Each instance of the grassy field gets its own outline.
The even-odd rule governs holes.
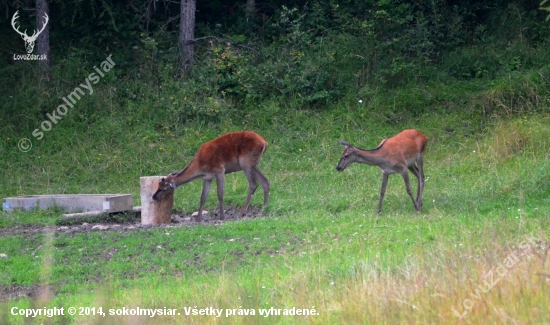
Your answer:
[[[70,234],[64,232],[7,235],[0,237],[0,252],[9,256],[0,261],[0,284],[3,294],[32,287],[33,297],[0,302],[2,324],[303,324],[550,324],[550,270],[548,232],[550,224],[550,117],[542,113],[481,122],[453,112],[431,113],[394,122],[373,112],[342,107],[324,112],[287,108],[271,103],[252,111],[214,124],[198,123],[160,132],[144,123],[139,129],[126,128],[123,118],[106,119],[82,135],[60,125],[27,153],[18,152],[15,139],[3,139],[2,150],[11,158],[4,160],[1,195],[65,193],[131,193],[138,206],[140,176],[166,174],[184,167],[202,143],[226,132],[245,129],[257,131],[270,143],[259,167],[271,181],[271,197],[263,217],[211,225]],[[406,128],[417,128],[429,138],[425,167],[426,181],[422,214],[415,211],[400,176],[391,175],[381,216],[375,215],[382,173],[377,168],[355,164],[342,173],[334,171],[343,149],[338,138],[367,149]],[[0,228],[23,229],[29,224],[56,227],[59,211],[0,213]],[[225,197],[227,207],[243,205],[248,185],[243,173],[227,175]],[[175,193],[175,208],[188,213],[198,209],[201,181],[184,185]],[[12,314],[14,308],[64,308],[65,316],[29,318]],[[124,309],[176,309],[175,316],[123,316]],[[210,211],[217,207],[217,197],[212,192],[206,204]],[[263,194],[259,188],[251,204],[261,206]],[[193,315],[193,310],[211,314],[210,306],[222,315]],[[68,316],[68,307],[76,307],[83,315]]]

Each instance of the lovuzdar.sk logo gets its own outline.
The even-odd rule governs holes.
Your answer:
[[[36,41],[38,37],[44,30],[49,21],[49,18],[47,14],[44,14],[42,26],[40,30],[35,30],[31,36],[27,35],[27,30],[20,32],[17,20],[19,18],[17,10],[12,19],[11,23],[14,30],[19,34],[20,34],[25,43],[25,47],[27,54],[25,55],[18,55],[14,54],[14,60],[44,60],[46,59],[45,55],[34,55],[32,54]]]

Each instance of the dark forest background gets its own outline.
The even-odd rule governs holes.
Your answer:
[[[436,110],[464,111],[474,118],[527,113],[547,108],[544,99],[548,90],[548,48],[549,24],[538,0],[513,1],[509,0],[430,0],[238,1],[117,1],[113,0],[63,1],[0,1],[0,116],[3,126],[1,134],[29,134],[59,104],[62,97],[73,91],[98,64],[111,54],[117,67],[95,87],[100,96],[84,98],[69,120],[75,123],[71,127],[89,127],[104,117],[120,116],[125,126],[143,121],[174,131],[186,123],[218,123],[228,116],[245,117],[244,112],[261,108],[263,103],[274,101],[287,108],[322,110],[331,109],[340,104],[350,106],[361,100],[360,109],[368,108],[387,121],[398,120]],[[34,30],[37,22],[36,7],[48,5],[49,18],[49,62],[45,73],[36,61],[15,61],[14,54],[25,54],[22,38],[12,28],[11,19],[18,9],[20,29]],[[181,17],[184,7],[192,4],[197,8]],[[182,39],[183,27],[191,29],[191,38]],[[181,53],[191,50],[191,58]]]

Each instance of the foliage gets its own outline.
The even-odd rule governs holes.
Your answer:
[[[539,67],[548,61],[546,47],[549,29],[537,7],[530,2],[518,3],[503,0],[495,2],[426,0],[411,3],[394,0],[367,1],[363,0],[297,2],[269,1],[259,5],[255,16],[244,19],[243,7],[226,1],[199,3],[197,19],[197,61],[192,72],[185,74],[179,70],[177,62],[177,4],[173,2],[160,2],[152,8],[149,2],[95,1],[86,2],[52,2],[52,20],[56,28],[52,29],[54,90],[58,94],[72,91],[71,86],[80,82],[84,67],[90,67],[104,59],[106,53],[114,53],[119,63],[116,70],[118,80],[124,80],[124,89],[117,90],[117,110],[134,114],[135,106],[146,107],[164,117],[172,116],[176,124],[191,120],[218,121],[221,113],[256,105],[266,100],[288,101],[305,108],[322,108],[366,89],[393,90],[415,85],[422,86],[435,79],[498,78],[511,72]],[[32,66],[22,61],[2,69],[0,84],[14,94],[21,93],[17,86],[33,78]],[[55,104],[55,98],[50,97],[38,107],[36,103],[23,104],[25,99],[17,100],[25,108],[23,114],[36,117],[32,124],[42,119]],[[4,118],[13,125],[19,124],[14,110],[7,110]],[[16,37],[6,29],[3,38],[16,45]],[[8,107],[16,107],[4,95],[0,100]],[[12,7],[4,7],[3,17],[9,17]],[[36,85],[36,91],[50,93],[42,85]],[[37,98],[33,93],[25,98]],[[137,112],[146,117],[148,112]]]
[[[543,0],[540,5],[541,5],[541,10],[550,11],[550,6],[548,6],[544,7],[548,1],[549,0]],[[546,21],[550,20],[550,16],[549,14],[546,18]]]

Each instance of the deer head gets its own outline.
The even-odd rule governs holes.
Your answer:
[[[342,171],[350,164],[354,161],[354,157],[353,156],[355,153],[355,147],[345,141],[339,140],[339,143],[346,147],[339,162],[336,168],[337,171]]]
[[[176,172],[169,175],[165,178],[162,178],[159,182],[157,191],[154,194],[152,198],[156,201],[158,200],[167,194],[174,191],[175,190],[177,186],[176,186],[174,178],[177,173]]]
[[[24,32],[20,32],[18,26],[16,26],[16,21],[19,17],[18,16],[18,12],[17,10],[11,21],[13,29],[19,34],[20,34],[25,43],[25,47],[28,54],[32,53],[37,37],[42,33],[46,26],[49,20],[48,14],[44,14],[44,22],[40,31],[35,30],[32,36],[28,36],[26,33],[26,29]]]

